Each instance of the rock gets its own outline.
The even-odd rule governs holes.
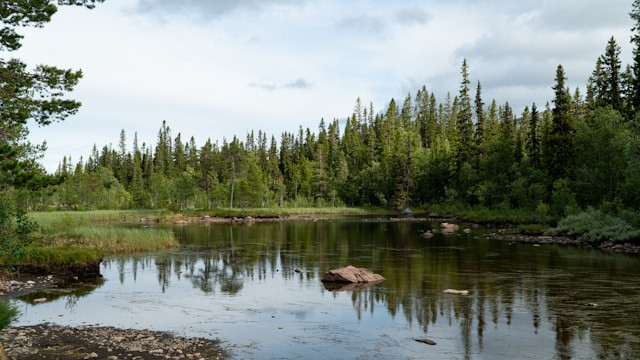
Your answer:
[[[469,291],[467,290],[459,290],[451,289],[447,289],[442,292],[446,293],[460,295],[469,295]]]
[[[362,283],[352,283],[330,282],[323,282],[324,288],[329,291],[360,291],[372,286],[376,285],[382,282],[382,280],[377,281]]]
[[[297,273],[301,273],[304,271],[300,268],[296,268],[294,271]]]
[[[155,350],[151,350],[150,349],[149,354],[164,354],[164,350],[162,349],[153,349]]]
[[[410,208],[406,208],[402,210],[402,215],[406,216],[410,216],[409,217],[414,215],[414,213]]]
[[[459,229],[459,226],[455,224],[445,223],[441,223],[440,225],[440,229],[443,234],[452,234]]]
[[[421,234],[422,237],[425,238],[431,238],[435,235],[429,230]]]
[[[36,298],[38,299],[34,299],[33,302],[37,304],[38,303],[43,303],[47,301],[47,298]]]
[[[98,354],[94,352],[91,353],[84,357],[84,359],[89,359],[98,358]]]
[[[186,220],[178,220],[174,221],[174,224],[179,225],[184,225],[188,224],[188,221]]]
[[[10,286],[19,286],[20,284],[20,282],[13,280],[12,280],[9,282]]]
[[[471,229],[467,228],[466,227],[463,231],[464,233],[469,234],[471,233]]]
[[[358,283],[379,282],[386,279],[382,276],[367,269],[354,267],[355,266],[347,265],[349,266],[330,270],[326,273],[321,281],[324,282],[351,283]]]
[[[428,339],[424,338],[426,339],[414,339],[415,341],[423,343],[429,345],[436,345],[436,342],[432,340]]]

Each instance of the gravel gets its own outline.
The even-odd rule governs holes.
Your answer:
[[[65,327],[47,324],[33,326],[8,328],[0,333],[0,341],[4,346],[8,359],[103,359],[116,360],[120,359],[135,360],[160,359],[224,359],[228,357],[225,351],[221,349],[219,341],[201,338],[189,338],[175,337],[168,333],[145,330],[119,329],[112,327]]]

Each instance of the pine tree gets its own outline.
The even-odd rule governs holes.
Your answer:
[[[632,10],[629,15],[634,22],[632,29],[631,43],[634,45],[633,52],[633,63],[632,68],[633,80],[631,88],[632,98],[630,102],[632,111],[636,111],[640,109],[640,0],[634,0],[632,4]]]
[[[475,166],[478,167],[479,165],[479,159],[482,154],[482,147],[484,140],[484,121],[485,123],[484,114],[484,104],[482,100],[482,93],[481,84],[478,80],[477,84],[475,102],[476,127],[475,138],[475,158],[476,156]]]
[[[540,164],[540,145],[539,141],[538,130],[539,114],[535,103],[533,103],[531,108],[530,119],[529,117],[530,122],[529,131],[526,143],[527,147],[527,152],[532,165],[536,168],[539,168]]]
[[[555,94],[554,101],[554,107],[551,112],[551,124],[548,135],[545,142],[544,153],[544,164],[550,178],[551,182],[559,179],[566,178],[570,175],[570,165],[575,153],[573,120],[570,115],[571,109],[571,97],[568,90],[565,87],[566,76],[562,65],[558,65],[556,72],[555,84],[553,87]]]
[[[456,142],[455,146],[456,156],[456,168],[459,169],[463,164],[471,161],[475,145],[473,130],[472,116],[472,106],[469,91],[468,64],[465,58],[462,63],[461,72],[462,80],[460,86],[458,101],[458,110],[456,118]]]
[[[602,70],[605,76],[605,87],[604,92],[602,95],[606,105],[611,105],[614,110],[620,110],[622,105],[621,98],[620,82],[621,80],[621,63],[619,58],[620,54],[620,48],[617,44],[613,35],[608,42],[605,52],[601,57],[602,61]]]

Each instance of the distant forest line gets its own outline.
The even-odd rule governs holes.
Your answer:
[[[155,145],[139,144],[135,133],[130,147],[123,129],[116,149],[109,145],[94,147],[90,156],[73,163],[69,157],[63,159],[53,179],[37,186],[12,188],[7,191],[21,207],[28,210],[79,209],[169,208],[174,210],[290,206],[378,206],[394,208],[416,207],[446,203],[504,209],[528,209],[544,218],[560,219],[570,213],[593,207],[609,212],[637,211],[640,203],[640,56],[638,35],[633,35],[634,63],[623,67],[620,61],[620,48],[613,36],[596,62],[584,94],[566,87],[565,70],[558,65],[553,86],[554,98],[540,109],[534,102],[517,115],[509,103],[485,102],[480,81],[470,85],[467,60],[462,61],[458,93],[441,102],[425,86],[399,103],[393,99],[379,112],[357,99],[351,116],[341,120],[321,121],[316,132],[308,128],[269,137],[262,131],[251,131],[244,137],[199,145],[179,133],[173,137],[168,123],[162,122]]]

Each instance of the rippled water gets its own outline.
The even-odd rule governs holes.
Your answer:
[[[401,359],[413,358],[494,359],[548,359],[635,358],[640,352],[640,259],[590,250],[549,245],[538,247],[484,239],[475,234],[437,235],[429,240],[421,238],[418,231],[438,226],[430,223],[402,223],[365,219],[336,219],[331,221],[241,225],[186,226],[174,228],[183,245],[179,250],[150,254],[106,258],[102,266],[103,282],[69,291],[45,295],[53,301],[33,306],[27,297],[17,303],[23,312],[18,325],[48,322],[66,325],[100,325],[168,331],[179,335],[220,338],[236,358]],[[327,291],[319,280],[326,270],[350,264],[371,269],[387,277],[384,283],[358,291]],[[446,288],[470,290],[469,296],[444,294]],[[437,343],[432,346],[414,341],[427,338]],[[293,272],[295,268],[306,269],[304,273]]]

